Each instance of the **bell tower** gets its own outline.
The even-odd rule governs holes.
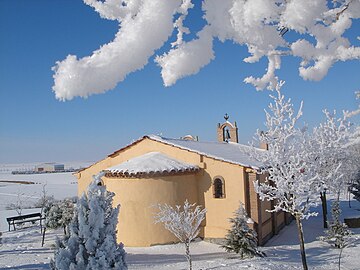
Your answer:
[[[225,121],[223,124],[218,123],[217,132],[217,137],[219,142],[233,142],[238,143],[238,130],[236,122],[232,123],[228,121],[229,117],[230,116],[226,113],[224,117]]]

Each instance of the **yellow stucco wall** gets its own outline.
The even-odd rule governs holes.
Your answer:
[[[182,204],[186,199],[206,207],[207,212],[203,230],[201,236],[207,238],[224,238],[230,226],[229,219],[239,206],[240,201],[245,203],[244,184],[244,167],[217,160],[146,138],[100,161],[77,174],[78,180],[78,194],[81,195],[86,189],[94,175],[100,171],[146,153],[156,151],[190,164],[197,165],[202,169],[194,175],[165,177],[152,179],[151,178],[139,179],[103,178],[107,189],[116,193],[115,203],[123,205],[120,211],[118,234],[118,240],[129,246],[146,246],[154,244],[176,241],[161,225],[153,225],[150,205],[162,202],[172,204]],[[225,191],[226,197],[219,199],[213,198],[213,191],[212,182],[216,176],[221,176],[225,182]],[[136,224],[140,221],[140,217],[146,219],[142,219],[142,228],[138,228]],[[135,229],[145,231],[138,236],[134,233]]]
[[[157,211],[156,205],[166,203],[170,205],[182,205],[187,198],[190,203],[197,203],[197,191],[196,176],[194,175],[183,175],[167,176],[154,179],[148,178],[102,178],[107,189],[115,193],[114,201],[114,205],[121,204],[118,227],[118,240],[122,242],[127,246],[148,246],[156,244],[162,244],[178,241],[171,233],[166,230],[162,224],[155,224],[154,219],[154,215]]]
[[[243,167],[216,160],[210,158],[204,157],[204,162],[206,166],[202,176],[199,176],[199,203],[206,206],[208,211],[206,217],[206,225],[204,235],[205,238],[224,238],[227,232],[230,227],[229,218],[233,217],[235,210],[239,207],[240,201],[245,203],[244,186],[244,180]],[[224,180],[225,184],[225,198],[214,198],[213,193],[213,187],[212,185],[213,181],[217,176],[221,176]]]

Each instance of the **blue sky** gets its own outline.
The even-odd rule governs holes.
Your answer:
[[[215,41],[216,59],[194,76],[179,80],[176,85],[168,88],[163,87],[160,75],[160,68],[155,65],[152,57],[144,69],[130,75],[113,90],[105,94],[92,96],[87,99],[76,98],[72,101],[62,102],[57,101],[51,89],[53,82],[53,73],[51,69],[55,62],[63,59],[69,54],[74,54],[80,57],[86,56],[104,44],[112,40],[118,29],[117,22],[101,19],[98,14],[80,0],[0,0],[0,163],[9,163],[51,161],[95,161],[136,139],[146,134],[161,134],[168,137],[179,137],[187,134],[198,135],[201,141],[216,141],[216,127],[218,122],[222,122],[224,113],[230,114],[230,121],[238,121],[240,143],[247,143],[258,128],[263,128],[265,119],[263,110],[269,102],[268,91],[257,92],[253,87],[242,82],[246,76],[263,74],[266,66],[265,60],[255,64],[246,64],[242,60],[246,55],[246,47],[240,47],[229,42]],[[355,109],[358,103],[354,97],[354,91],[360,90],[360,61],[353,61],[336,64],[321,82],[303,81],[298,75],[299,58],[285,58],[281,70],[277,72],[280,78],[286,81],[283,91],[286,96],[291,97],[296,106],[304,99],[304,114],[302,121],[312,126],[323,120],[322,109],[327,108],[332,110]],[[198,12],[195,8],[190,15],[191,31],[201,28],[202,20],[194,20]],[[347,34],[353,41],[360,33],[360,22],[356,22]],[[168,42],[158,53],[170,47]],[[358,123],[358,117],[353,120]]]

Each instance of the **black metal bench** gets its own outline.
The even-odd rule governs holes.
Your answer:
[[[29,214],[17,216],[9,217],[5,219],[7,220],[9,227],[9,232],[11,229],[11,225],[13,225],[13,229],[16,230],[16,229],[15,225],[22,224],[26,222],[30,222],[35,223],[35,221],[40,221],[40,227],[42,232],[42,220],[45,219],[42,215],[41,213],[32,213],[34,214]]]

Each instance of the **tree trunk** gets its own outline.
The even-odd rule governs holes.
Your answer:
[[[320,192],[320,194],[322,205],[323,221],[323,226],[324,228],[328,228],[327,217],[327,206],[326,191],[322,192]]]
[[[351,207],[351,193],[349,189],[348,191],[348,203],[350,209]]]
[[[42,245],[41,246],[43,247],[45,239],[45,235],[46,227],[44,227],[43,230],[42,241]]]
[[[300,244],[300,248],[302,261],[303,267],[304,270],[308,270],[306,259],[305,248],[303,233],[303,230],[301,221],[299,215],[295,215],[295,217],[298,229],[298,233]]]
[[[341,270],[341,266],[340,268],[341,264],[339,263],[341,263],[340,259],[341,261],[341,257],[343,249],[344,248],[341,248],[338,261],[339,270]]]
[[[192,270],[192,261],[190,251],[190,241],[185,241],[185,242],[186,254],[185,256],[188,262],[189,266],[189,268],[187,269]]]
[[[66,232],[66,226],[63,226],[64,232],[65,237],[67,235]]]

